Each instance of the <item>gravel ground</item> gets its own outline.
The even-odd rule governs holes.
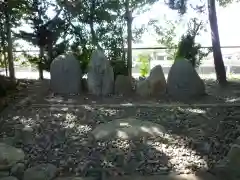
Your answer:
[[[60,175],[73,175],[86,176],[138,174],[142,175],[163,174],[167,174],[171,172],[180,173],[190,173],[202,169],[211,169],[214,164],[224,157],[229,150],[231,144],[240,134],[239,122],[240,114],[240,109],[237,107],[224,107],[198,108],[188,107],[182,108],[178,107],[164,108],[136,108],[132,107],[110,108],[93,108],[89,107],[81,108],[51,108],[46,107],[40,108],[10,106],[1,114],[0,121],[0,137],[6,139],[17,134],[17,130],[25,126],[29,127],[31,134],[28,134],[26,142],[15,142],[17,147],[22,148],[27,155],[26,159],[26,163],[29,167],[41,163],[51,163],[60,168]],[[91,135],[91,130],[100,124],[119,118],[124,118],[132,117],[142,120],[151,121],[162,125],[166,128],[167,133],[164,137],[147,139],[137,139],[130,141],[115,139],[110,141],[98,142],[94,141]],[[229,88],[225,91],[215,88],[214,83],[210,83],[207,87],[210,93],[222,98],[221,100],[232,99],[237,98],[239,92],[230,94]],[[238,90],[235,85],[233,90]]]
[[[240,110],[233,108],[211,108],[206,109],[176,108],[128,108],[108,109],[104,108],[94,109],[71,109],[51,110],[47,108],[36,109],[30,108],[18,109],[11,114],[1,117],[2,121],[1,130],[1,137],[11,137],[16,132],[15,128],[22,124],[32,128],[34,142],[31,144],[18,143],[17,146],[23,149],[27,155],[26,163],[31,166],[41,163],[51,163],[57,165],[61,170],[62,175],[74,174],[83,176],[98,175],[104,172],[108,175],[141,174],[147,175],[154,174],[166,174],[170,172],[183,173],[189,173],[201,169],[206,169],[210,168],[228,152],[231,142],[240,135],[239,124],[237,119],[240,115]],[[101,142],[95,142],[91,137],[91,131],[99,124],[118,118],[123,118],[126,117],[135,117],[141,120],[146,120],[161,124],[167,129],[168,133],[162,138],[142,139],[137,139],[133,141],[114,140]]]

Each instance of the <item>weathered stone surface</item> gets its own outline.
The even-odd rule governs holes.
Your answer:
[[[213,169],[213,173],[217,175],[219,177],[225,177],[223,178],[231,180],[240,179],[240,174],[239,170],[240,164],[240,145],[234,144],[231,148],[227,155],[224,159],[217,163]]]
[[[0,178],[0,180],[19,180],[15,177],[11,176],[8,177]]]
[[[115,120],[102,124],[101,124],[95,128],[92,132],[93,136],[98,140],[111,139],[117,138],[124,139],[131,139],[145,137],[158,137],[162,136],[165,132],[165,131],[164,127],[158,124],[147,121],[144,121],[133,118],[128,118],[126,119],[119,119]]]
[[[164,94],[166,91],[166,80],[161,66],[159,65],[157,66],[155,66],[151,71],[149,77],[148,77],[144,80],[142,80],[138,83],[137,88],[137,93],[141,96],[147,97],[148,96],[156,96],[154,97]]]
[[[88,92],[88,86],[87,79],[86,78],[82,78],[81,87],[82,85],[82,91],[84,92]]]
[[[150,88],[150,84],[148,80],[146,79],[147,80],[142,80],[137,83],[136,92],[137,94],[143,97],[146,97],[151,96]]]
[[[22,179],[25,169],[25,167],[24,163],[18,163],[16,164],[11,168],[10,173],[11,175],[18,178],[18,179]]]
[[[20,149],[18,149],[9,145],[2,143],[0,143],[0,170],[8,169],[12,167],[14,164],[20,161],[23,161],[25,156],[23,151]]]
[[[0,142],[3,143],[8,144],[6,145],[14,146],[16,142],[16,141],[15,137],[4,137],[0,139]]]
[[[3,97],[7,95],[6,88],[5,90],[4,86],[0,84],[0,97]],[[1,102],[0,104],[1,106]],[[3,103],[2,102],[2,104],[3,104]]]
[[[240,137],[239,137],[235,140],[234,144],[240,145]]]
[[[0,179],[4,177],[8,177],[9,175],[9,171],[0,171]]]
[[[99,96],[99,95],[103,95],[104,96],[113,93],[114,87],[114,76],[113,69],[110,64],[103,52],[99,50],[97,50],[93,52],[89,65],[88,72],[88,89],[91,94]]]
[[[204,83],[199,76],[196,71],[188,61],[183,59],[184,60],[179,60],[175,61],[170,70],[168,75],[167,86],[167,91],[169,95],[173,98],[177,100],[191,100],[192,98],[196,98],[200,96],[205,94],[205,88]]]
[[[50,164],[42,164],[35,166],[26,170],[24,173],[24,175],[23,180],[51,180],[55,177],[57,172],[57,168],[54,165]]]
[[[232,145],[231,149],[228,154],[228,159],[231,165],[236,166],[234,165],[239,166],[240,166],[240,145],[235,144],[233,145]]]
[[[7,91],[9,90],[13,90],[16,89],[16,85],[17,85],[15,81],[12,80],[8,77],[1,75],[0,76],[0,97],[3,97],[7,95]],[[1,104],[1,98],[0,100],[0,106]]]
[[[51,64],[50,69],[51,80],[50,83],[52,91],[56,93],[63,94],[76,94],[80,92],[81,88],[81,81],[82,75],[81,71],[80,64],[72,53],[66,53],[68,54],[58,56]]]
[[[0,83],[3,89],[4,88],[6,90],[11,90],[16,89],[16,85],[17,85],[16,81],[12,80],[11,79],[11,78],[1,75],[0,76]]]
[[[148,78],[147,78],[149,82],[151,91],[151,94],[154,96],[156,96],[160,94],[164,94],[166,91],[166,81],[161,65],[158,65],[156,66],[152,69]]]
[[[115,89],[115,94],[124,95],[128,95],[132,93],[133,91],[132,78],[128,77],[130,76],[118,75],[115,81],[115,86],[114,91]]]
[[[24,145],[33,144],[34,142],[34,138],[33,129],[30,127],[16,127],[15,132],[15,140],[16,142],[20,142],[24,144]]]

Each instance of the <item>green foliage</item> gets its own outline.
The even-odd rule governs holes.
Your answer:
[[[110,62],[112,67],[113,67],[114,74],[114,78],[115,80],[118,75],[123,75],[127,76],[128,74],[127,63],[124,61],[120,59],[118,60],[111,60]]]
[[[166,47],[167,59],[172,60],[174,60],[176,54],[177,44],[177,30],[178,26],[176,25],[180,24],[180,21],[173,21],[175,22],[166,19],[166,17],[165,16],[164,22],[166,23],[165,26],[162,26],[159,21],[155,21],[150,25],[154,25],[153,26],[157,35],[157,39],[158,43],[165,47]]]
[[[91,56],[93,49],[84,47],[81,48],[80,46],[80,48],[75,46],[72,46],[71,49],[74,53],[77,59],[78,60],[79,60],[80,65],[82,72],[83,75],[87,73],[88,67],[88,65],[90,61]]]
[[[150,70],[150,62],[149,64],[150,60],[150,56],[147,54],[140,54],[138,60],[138,61],[140,64],[140,73],[142,77],[146,77],[148,74]]]
[[[179,10],[177,11],[181,14],[185,14],[187,10],[187,4],[188,0],[168,0],[168,3],[167,3],[170,8],[174,10]]]
[[[178,48],[176,54],[176,60],[181,59],[186,59],[190,61],[193,67],[196,67],[200,65],[200,59],[198,59],[198,53],[200,49],[200,45],[195,43],[195,37],[194,37],[190,34],[185,34],[187,35],[183,35],[180,42],[179,43]]]
[[[193,67],[198,67],[200,64],[202,59],[208,55],[211,51],[211,49],[208,49],[207,52],[204,52],[201,47],[201,45],[195,42],[195,39],[197,35],[199,35],[200,30],[204,29],[203,28],[203,26],[202,22],[198,22],[197,19],[192,19],[189,23],[188,29],[187,33],[182,36],[178,46],[175,59],[177,60],[180,59],[185,59],[189,60]]]

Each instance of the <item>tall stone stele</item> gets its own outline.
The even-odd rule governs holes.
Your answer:
[[[137,94],[143,97],[159,97],[164,94],[166,93],[166,81],[163,70],[161,66],[162,65],[158,65],[153,68],[152,68],[149,76],[144,80],[140,81],[137,85]]]
[[[183,101],[187,101],[192,100],[196,98],[198,98],[206,94],[205,91],[205,85],[203,81],[198,74],[195,69],[189,61],[185,59],[177,59],[172,66],[170,70],[168,75],[167,86],[167,91],[168,93],[173,99]]]
[[[61,55],[54,59],[52,63],[51,62],[50,71],[51,79],[50,83],[51,89],[54,93],[61,94],[76,94],[80,93],[81,87],[81,82],[82,74],[79,61],[75,58],[74,54],[70,52],[67,53],[63,55]]]
[[[102,50],[95,50],[92,54],[88,69],[88,76],[87,80],[88,88],[89,93],[94,95],[101,96],[106,96],[113,93],[114,87],[114,76],[113,69],[110,64],[110,63]]]

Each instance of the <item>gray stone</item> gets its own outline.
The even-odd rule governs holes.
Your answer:
[[[88,80],[87,78],[88,85],[88,89],[91,94],[99,96],[101,95],[105,96],[113,93],[114,85],[114,76],[113,69],[110,64],[110,63],[107,58],[102,51],[98,50],[97,50],[93,52],[89,65],[88,70]]]
[[[211,169],[211,173],[212,173],[218,177],[223,177],[224,180],[224,176],[227,180],[230,176],[230,172],[228,168],[228,163],[229,163],[227,159],[228,158],[225,158],[216,163],[214,167]]]
[[[147,78],[149,82],[150,86],[151,95],[153,96],[157,96],[165,93],[166,91],[166,81],[161,65],[158,65],[156,66],[152,69],[148,78]]]
[[[23,180],[51,180],[56,176],[57,172],[57,167],[53,166],[55,165],[49,164],[39,164],[39,165],[32,167],[28,169],[24,172],[24,175]]]
[[[213,169],[213,173],[217,175],[219,177],[223,177],[223,179],[235,180],[240,179],[240,174],[239,170],[240,164],[240,145],[234,144],[231,148],[226,157],[222,160],[217,163]]]
[[[150,88],[150,84],[148,80],[146,79],[147,80],[142,80],[137,83],[136,92],[137,94],[143,97],[146,97],[151,96]]]
[[[240,174],[239,170],[240,164],[240,145],[233,144],[227,156],[228,160],[228,168],[231,173],[232,176],[235,177],[240,178]]]
[[[20,179],[22,179],[25,169],[25,167],[24,163],[18,163],[16,164],[11,168],[10,173],[11,175],[16,177]]]
[[[16,141],[15,137],[4,137],[0,139],[0,142],[3,143],[8,144],[6,145],[14,146],[16,142]]]
[[[33,144],[34,142],[34,135],[33,131],[35,131],[30,127],[16,127],[15,130],[15,141],[23,143],[25,145]]]
[[[137,93],[141,96],[145,97],[150,96],[155,96],[153,97],[159,96],[163,94],[165,94],[166,90],[166,80],[161,66],[159,65],[157,66],[155,66],[151,71],[149,77],[148,77],[144,80],[142,80],[138,83],[137,88]]]
[[[240,145],[240,137],[239,137],[235,140],[234,144]]]
[[[126,119],[119,119],[108,122],[107,123],[101,124],[95,128],[92,132],[93,135],[96,140],[113,139],[117,138],[122,139],[132,139],[146,137],[162,137],[162,136],[165,132],[165,131],[164,127],[158,124],[147,121],[144,121],[133,118],[128,118]]]
[[[20,161],[23,161],[25,156],[24,152],[20,149],[18,149],[9,145],[2,143],[0,143],[0,170],[10,169],[14,164]]]
[[[205,87],[204,83],[199,76],[196,71],[191,64],[187,60],[183,59],[181,60],[176,60],[169,71],[167,83],[167,91],[170,96],[176,100],[183,100],[183,101],[187,100],[191,100],[192,98],[196,98],[201,96],[205,94]]]
[[[7,177],[5,177],[0,179],[1,180],[19,180],[15,177],[11,176]]]
[[[68,54],[58,56],[51,64],[50,69],[51,80],[50,82],[51,88],[54,93],[65,94],[76,94],[80,93],[81,87],[81,82],[82,74],[79,61],[77,60],[73,54],[69,52]]]
[[[115,94],[124,95],[128,95],[132,93],[133,91],[132,82],[132,78],[128,77],[130,76],[118,75],[115,81],[115,89],[114,87]]]
[[[82,85],[82,91],[84,92],[88,92],[88,88],[87,79],[86,78],[82,78],[81,87]]]
[[[7,177],[9,176],[9,171],[0,171],[0,178]]]

